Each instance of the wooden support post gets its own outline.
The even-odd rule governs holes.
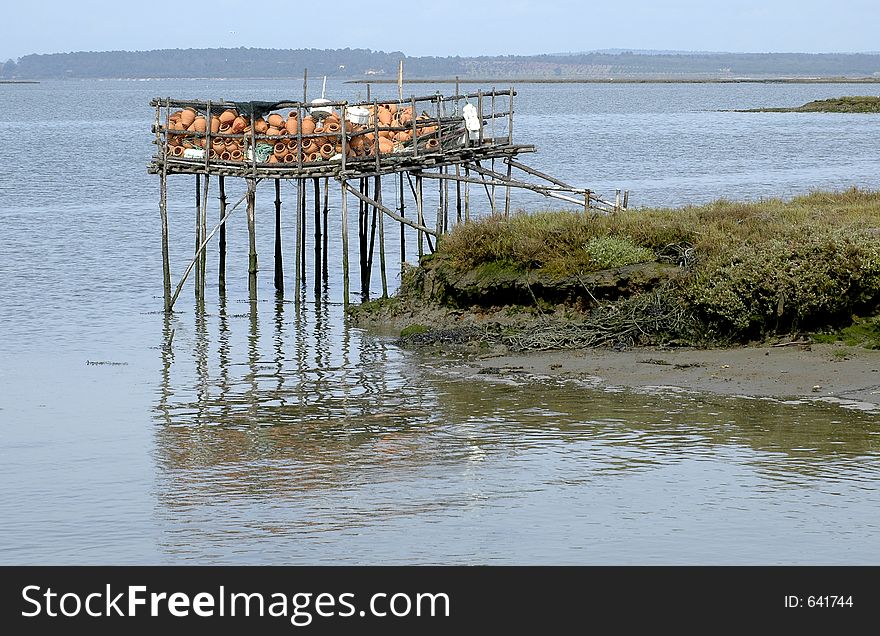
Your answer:
[[[344,286],[343,302],[346,308],[349,303],[350,286],[349,273],[349,250],[347,198],[347,185],[344,177],[341,181],[341,208],[342,242],[343,288]]]
[[[400,221],[400,249],[401,271],[406,261],[406,250],[405,227],[404,223]],[[404,182],[403,183],[404,176],[403,172],[399,172],[399,203],[400,201],[399,211],[401,218],[405,217],[405,205]]]
[[[201,241],[201,225],[200,202],[200,181],[201,175],[197,173],[195,177],[195,256],[198,257],[198,252]],[[201,268],[198,260],[195,271],[194,284],[195,297],[198,301],[201,288],[200,280],[201,272]]]
[[[620,189],[617,189],[616,191],[614,209],[615,212],[620,211],[621,199],[621,193]]]
[[[464,196],[464,214],[465,222],[469,222],[469,194],[470,182],[466,180],[464,188],[465,191]],[[464,170],[466,179],[470,179],[470,172],[469,165],[465,164]]]
[[[249,277],[248,282],[249,296],[251,301],[256,301],[257,271],[257,259],[256,244],[255,221],[255,204],[256,182],[252,177],[246,178],[247,188],[247,219],[249,239]]]
[[[461,182],[456,179],[456,223],[459,224],[462,222],[462,197]],[[455,168],[456,172],[456,177],[460,177],[460,165],[456,164]]]
[[[425,225],[423,213],[422,180],[422,176],[418,175],[416,177],[416,195],[417,221],[418,225],[423,226]],[[424,254],[424,234],[420,229],[418,232],[418,254],[420,260]]]
[[[368,205],[361,199],[359,207],[359,254],[361,285],[361,294],[364,299],[368,298],[369,290],[369,280],[370,276],[368,264],[368,256],[367,252],[368,248],[367,237],[369,223],[368,219],[369,209]],[[367,180],[362,177],[359,184],[359,190],[362,195],[369,196],[369,188]]]
[[[226,254],[227,248],[226,225],[225,221],[220,224],[219,247],[219,264],[218,285],[221,296],[225,296],[226,288],[225,273],[226,275]],[[221,221],[226,215],[226,211],[227,201],[225,191],[225,177],[221,175],[219,178],[219,212]]]
[[[628,209],[628,194],[629,194],[628,190],[624,190],[623,201],[623,209],[626,210]]]
[[[322,266],[323,278],[326,285],[328,278],[328,257],[329,235],[328,214],[329,216],[329,177],[324,177],[324,194],[323,217],[323,249],[322,253],[323,259]],[[346,142],[343,134],[343,155],[346,151]]]
[[[506,186],[505,199],[505,218],[509,218],[510,211],[511,191],[511,187],[509,184]],[[510,181],[512,177],[512,166],[508,163],[507,172],[507,180]]]
[[[300,239],[301,211],[305,207],[304,196],[305,198],[303,178],[297,178],[297,199],[294,217],[295,225],[295,260],[294,264],[295,274],[295,303],[299,303],[302,280],[302,271],[300,265],[300,261],[302,257],[302,244]]]
[[[171,312],[171,289],[170,270],[169,247],[168,214],[167,216],[167,171],[165,162],[163,161],[161,174],[160,187],[160,206],[162,250],[163,284],[164,308],[166,313]]]
[[[281,211],[282,207],[280,179],[275,179],[275,225],[274,282],[276,291],[283,296],[284,289],[283,276],[283,261],[282,246],[281,223]]]
[[[307,263],[306,252],[307,210],[307,196],[308,192],[307,183],[303,183],[304,195],[300,212],[301,217],[300,230],[300,235],[299,239],[301,243],[301,259],[300,264],[302,272],[302,282],[304,286],[306,282],[306,275],[307,271],[306,264]]]
[[[384,212],[379,212],[378,208],[374,208],[378,214],[379,245],[380,259],[380,269],[382,289],[382,298],[388,298],[388,290],[386,272],[385,242],[384,233]],[[374,197],[380,204],[382,201],[381,177],[376,175],[374,185]]]
[[[204,177],[204,184],[200,209],[200,238],[203,242],[207,234],[207,207],[209,184],[209,175],[207,172]],[[203,303],[205,298],[207,249],[203,249],[201,253],[200,264],[201,273],[200,276],[200,284],[201,288],[199,294],[200,298]]]
[[[316,293],[320,293],[321,277],[319,273],[321,269],[322,233],[321,216],[320,177],[313,178],[314,194],[314,253],[315,257],[314,272],[314,288]]]

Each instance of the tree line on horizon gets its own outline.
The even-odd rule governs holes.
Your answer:
[[[444,77],[494,77],[577,78],[623,76],[831,76],[880,76],[880,54],[724,53],[660,53],[602,52],[526,56],[428,57],[410,57],[399,51],[388,52],[365,49],[303,49],[293,50],[238,48],[234,49],[170,49],[147,51],[82,52],[29,55],[0,64],[0,79],[223,77],[227,78],[300,77],[306,67],[313,76],[323,75],[348,79],[374,76],[396,77],[399,60],[404,60],[406,77],[411,78]]]

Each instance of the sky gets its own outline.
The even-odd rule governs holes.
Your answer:
[[[176,48],[251,47],[274,48],[366,48],[419,56],[532,54],[589,51],[606,48],[744,52],[864,52],[880,50],[880,0],[727,0],[723,2],[692,0],[604,0],[600,2],[568,0],[485,0],[430,2],[309,1],[271,0],[255,3],[224,0],[185,3],[98,1],[42,0],[33,6],[28,2],[5,3],[0,31],[0,61],[35,53]],[[336,18],[342,9],[347,20]]]

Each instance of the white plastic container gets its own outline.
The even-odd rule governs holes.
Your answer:
[[[313,99],[311,103],[310,113],[313,115],[320,113],[327,115],[331,114],[333,112],[332,107],[325,105],[331,103],[331,101],[327,99],[321,98]]]
[[[347,108],[346,113],[346,119],[353,124],[360,125],[366,125],[369,121],[370,113],[366,108],[358,106]]]
[[[183,158],[188,159],[204,159],[205,155],[205,150],[200,148],[185,148],[183,154]]]

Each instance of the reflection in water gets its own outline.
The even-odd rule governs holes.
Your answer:
[[[874,484],[880,473],[877,416],[826,406],[795,406],[768,401],[674,393],[610,393],[570,380],[494,382],[459,378],[447,371],[450,360],[400,351],[390,342],[344,326],[342,308],[323,297],[316,303],[249,302],[247,314],[230,314],[223,299],[216,317],[197,312],[194,332],[162,350],[162,372],[157,408],[158,513],[164,524],[162,549],[170,559],[195,558],[212,561],[357,562],[591,562],[688,561],[693,541],[724,545],[704,562],[743,562],[764,549],[772,560],[786,557],[772,542],[745,542],[740,515],[782,525],[788,541],[802,533],[816,541],[817,526],[832,528],[847,507],[854,528],[872,524],[880,508]],[[644,529],[658,523],[694,539],[642,545]],[[590,545],[633,532],[625,549],[595,553]],[[218,368],[209,368],[206,351],[215,348]],[[174,320],[166,321],[163,337],[167,340]],[[185,365],[187,347],[194,351],[191,365]]]

